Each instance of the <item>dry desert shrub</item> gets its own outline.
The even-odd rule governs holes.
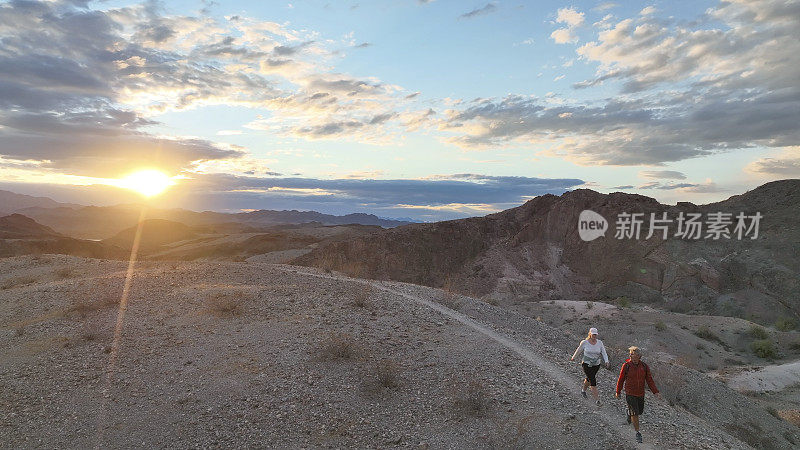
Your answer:
[[[374,364],[364,376],[363,385],[363,389],[369,394],[377,394],[387,389],[392,389],[398,387],[400,383],[400,375],[402,371],[402,367],[395,361],[390,359],[381,359]]]
[[[370,285],[363,285],[362,287],[355,290],[353,294],[353,306],[360,308],[367,308],[371,307],[371,299],[373,292],[373,287]]]
[[[205,304],[206,310],[211,314],[218,316],[231,316],[238,315],[241,310],[242,302],[244,297],[244,293],[240,291],[235,291],[233,292],[220,292],[209,295],[206,299]]]
[[[476,416],[480,416],[488,409],[489,403],[489,395],[483,383],[475,377],[468,377],[454,380],[451,390],[451,397],[454,409],[461,414]]]
[[[119,306],[119,298],[115,295],[111,294],[107,294],[94,298],[84,298],[75,294],[69,307],[66,311],[64,315],[76,315],[83,317],[92,312]]]
[[[349,333],[332,332],[322,341],[317,349],[317,357],[322,360],[347,359],[352,359],[358,354],[358,348],[353,337]]]
[[[441,295],[439,301],[442,305],[446,306],[451,309],[458,310],[462,305],[458,295],[455,289],[456,284],[449,276],[445,280],[441,289]]]
[[[18,277],[13,277],[6,280],[0,285],[0,289],[5,290],[23,286],[35,283],[38,280],[34,277],[30,276],[16,276]]]
[[[71,277],[75,274],[75,270],[73,268],[69,267],[63,267],[56,270],[55,273],[57,279],[66,279]]]
[[[375,368],[375,375],[380,386],[386,388],[393,388],[399,385],[399,376],[402,370],[399,364],[393,360],[389,359],[383,359],[378,362]]]

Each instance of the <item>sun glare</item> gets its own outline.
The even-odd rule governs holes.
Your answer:
[[[118,186],[136,191],[147,197],[155,196],[163,192],[174,183],[173,179],[161,171],[152,169],[142,170],[130,174],[120,180]]]

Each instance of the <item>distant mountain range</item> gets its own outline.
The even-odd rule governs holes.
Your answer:
[[[737,316],[767,323],[789,316],[800,322],[800,180],[776,181],[718,203],[700,205],[684,202],[674,206],[660,204],[654,198],[624,193],[602,194],[585,188],[560,195],[540,195],[524,205],[484,217],[404,226],[322,246],[294,260],[293,264],[315,266],[366,278],[394,280],[426,285],[502,301],[585,300],[626,298],[638,302],[648,302],[673,311]],[[707,228],[700,239],[676,238],[678,216],[699,213],[705,222],[717,212],[730,213],[734,223],[725,228],[732,233],[737,213],[762,214],[758,239],[706,238]],[[578,220],[583,210],[592,210],[608,220],[609,228],[604,236],[587,242],[579,237]],[[614,220],[623,214],[640,213],[645,222],[640,239],[614,237],[619,228]],[[665,214],[672,220],[665,240],[660,231],[647,239],[651,212],[660,219]]]
[[[128,228],[135,226],[140,218],[141,206],[133,205],[104,206],[102,207],[60,203],[45,197],[36,197],[0,190],[0,216],[14,213],[18,213],[34,219],[39,223],[49,227],[59,233],[78,238],[99,240],[109,238]],[[254,228],[261,228],[282,225],[313,223],[324,225],[341,225],[352,224],[377,226],[388,228],[409,224],[408,221],[385,219],[369,214],[357,213],[340,216],[325,214],[313,211],[282,211],[262,210],[232,214],[208,211],[197,212],[180,209],[160,209],[148,208],[146,218],[169,220],[191,226],[203,226],[227,224],[238,224]]]

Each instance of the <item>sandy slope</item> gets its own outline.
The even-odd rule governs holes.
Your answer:
[[[632,432],[625,426],[622,405],[606,397],[600,410],[577,396],[578,368],[566,362],[565,349],[550,344],[564,337],[545,324],[498,309],[478,301],[412,285],[353,280],[304,268],[251,263],[145,263],[135,272],[116,364],[108,371],[117,308],[111,301],[119,295],[125,272],[125,263],[56,256],[0,259],[0,329],[0,446],[81,448],[92,447],[315,447],[516,448],[606,448],[633,447]],[[745,444],[698,418],[664,403],[649,402],[643,425],[646,442],[657,448],[747,448]],[[332,333],[343,333],[352,355],[338,359],[324,349]],[[377,377],[391,360],[395,384],[382,387]],[[603,372],[600,379],[608,386],[611,376]],[[503,323],[487,321],[489,313]]]

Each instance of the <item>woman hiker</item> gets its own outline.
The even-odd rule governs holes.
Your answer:
[[[606,368],[610,368],[610,362],[606,350],[602,341],[598,339],[598,330],[595,328],[590,328],[587,338],[581,341],[570,361],[574,361],[579,352],[583,351],[582,366],[584,372],[586,376],[582,383],[581,392],[584,398],[587,398],[586,390],[588,385],[591,387],[591,391],[598,407],[601,405],[596,380],[596,374],[600,368],[600,364],[604,363]]]

